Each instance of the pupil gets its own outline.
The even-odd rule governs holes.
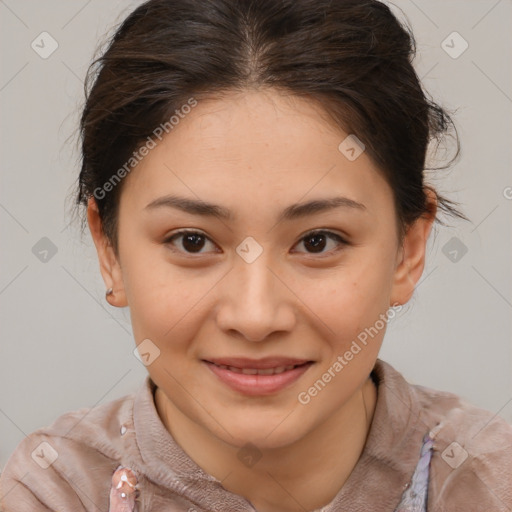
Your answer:
[[[187,251],[192,252],[198,252],[204,245],[204,240],[202,235],[194,234],[190,234],[183,237],[183,246]],[[308,249],[312,249],[311,253],[312,252],[321,252],[325,247],[325,241],[326,237],[322,234],[316,234],[310,236],[305,239],[305,245]]]
[[[313,251],[311,252],[321,252],[325,246],[325,235],[321,234],[316,234],[310,236],[305,239],[307,240],[311,240],[314,242],[311,244],[306,242],[305,244],[306,248],[309,245],[313,247]],[[320,241],[321,239],[323,243]]]
[[[185,249],[186,249],[190,252],[196,252],[201,249],[204,244],[204,240],[199,240],[203,238],[201,235],[193,234],[185,235],[182,242]]]

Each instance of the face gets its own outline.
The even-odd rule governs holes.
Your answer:
[[[214,436],[236,447],[249,441],[261,447],[280,447],[305,437],[347,404],[368,378],[381,346],[389,306],[407,301],[423,268],[423,253],[430,223],[410,231],[403,247],[398,242],[392,190],[365,152],[354,160],[338,148],[348,134],[328,122],[318,107],[298,98],[260,91],[228,96],[222,99],[199,102],[125,178],[119,206],[117,259],[109,249],[98,249],[106,284],[113,287],[118,306],[129,305],[136,344],[151,339],[149,374],[175,409]],[[101,247],[101,236],[91,209],[89,219],[97,248]]]

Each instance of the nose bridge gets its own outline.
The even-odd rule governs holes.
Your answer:
[[[236,255],[234,259],[233,267],[228,280],[225,284],[226,288],[225,299],[218,318],[220,327],[225,330],[236,330],[249,340],[254,341],[261,341],[274,331],[283,331],[291,328],[294,317],[286,292],[286,288],[276,275],[276,271],[272,269],[272,263],[269,252],[263,251],[253,260]]]
[[[275,294],[276,290],[275,275],[270,269],[271,262],[266,253],[262,253],[256,260],[249,262],[242,260],[235,263],[237,270],[236,274],[240,280],[239,286],[240,298],[244,298],[244,301],[256,308],[262,310],[262,306],[272,306],[273,300],[277,299]]]

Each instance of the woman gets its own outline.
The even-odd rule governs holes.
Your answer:
[[[10,459],[0,479],[4,510],[214,511],[354,511],[509,510],[512,506],[512,428],[504,420],[449,393],[410,384],[378,356],[387,324],[410,299],[425,267],[425,246],[439,210],[466,218],[423,180],[427,147],[452,126],[448,113],[427,98],[412,66],[413,38],[384,4],[374,0],[207,0],[150,0],[136,9],[119,28],[107,50],[91,70],[91,83],[81,121],[82,161],[77,202],[84,206],[106,288],[106,300],[114,307],[129,307],[138,354],[150,373],[138,392],[93,409],[70,412],[22,441]]]

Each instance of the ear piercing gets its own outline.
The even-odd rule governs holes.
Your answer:
[[[111,288],[110,288],[106,290],[105,296],[107,297],[113,293],[113,289]]]

